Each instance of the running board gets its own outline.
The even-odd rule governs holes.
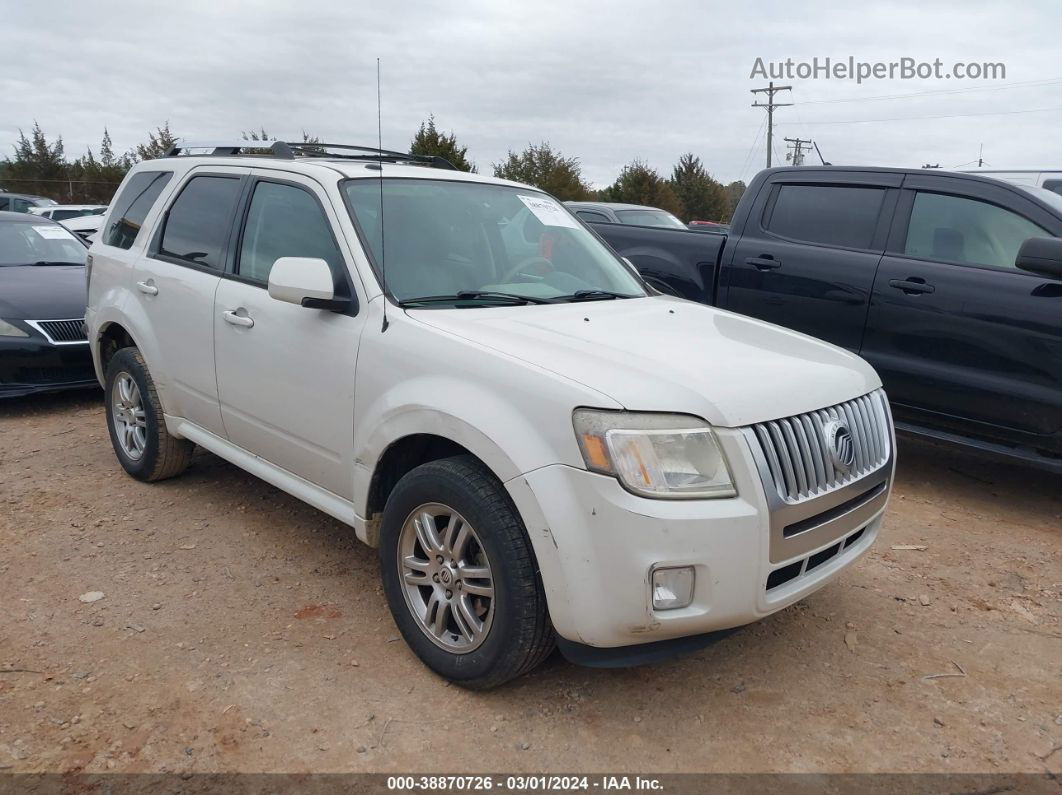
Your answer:
[[[184,419],[166,416],[167,426],[174,435],[192,441],[208,451],[316,508],[344,523],[355,527],[360,539],[364,523],[357,520],[353,504],[335,494],[281,468]]]
[[[1006,458],[1042,470],[1062,474],[1062,459],[1040,454],[1031,449],[1023,447],[1015,447],[968,437],[935,429],[931,429],[901,421],[894,421],[895,429],[899,432],[926,439],[958,445],[991,455]]]

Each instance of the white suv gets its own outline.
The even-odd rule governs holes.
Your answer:
[[[119,463],[136,479],[155,480],[180,474],[197,444],[352,526],[359,539],[378,548],[384,587],[395,622],[414,652],[437,673],[466,687],[489,688],[531,669],[557,644],[569,659],[591,665],[627,664],[674,654],[777,611],[821,587],[866,552],[876,537],[891,486],[895,444],[888,405],[874,370],[844,350],[776,326],[655,293],[561,203],[532,187],[450,169],[444,161],[375,150],[276,143],[270,152],[241,154],[240,145],[176,148],[168,158],[137,164],[127,176],[91,249],[86,324],[98,377],[106,390],[108,428]]]

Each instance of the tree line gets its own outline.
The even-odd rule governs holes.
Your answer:
[[[527,146],[522,152],[509,151],[503,162],[490,164],[494,176],[533,185],[563,200],[594,200],[648,205],[667,210],[687,222],[694,219],[728,222],[746,185],[739,181],[725,185],[712,178],[700,159],[692,153],[682,155],[667,178],[640,159],[625,165],[613,183],[595,191],[583,176],[579,159],[559,152],[545,141]],[[51,142],[36,121],[27,137],[21,130],[13,154],[0,161],[0,190],[46,196],[62,203],[108,204],[124,175],[135,163],[164,155],[179,140],[167,123],[148,133],[147,139],[124,153],[116,153],[106,128],[98,149],[73,160],[67,159],[61,135]],[[476,173],[477,167],[453,132],[440,131],[433,116],[428,117],[414,134],[408,151],[414,154],[444,157],[460,170]],[[262,128],[241,134],[245,141],[276,140]],[[320,142],[303,131],[303,142],[313,144]]]

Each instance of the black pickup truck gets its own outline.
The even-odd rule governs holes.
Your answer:
[[[823,339],[860,354],[877,369],[889,394],[899,430],[1002,454],[1062,473],[1062,239],[1062,196],[1037,188],[1022,187],[979,176],[935,171],[845,167],[792,167],[761,171],[737,206],[728,235],[605,223],[589,225],[661,291],[770,321]]]

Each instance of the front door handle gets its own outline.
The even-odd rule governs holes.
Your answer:
[[[227,310],[222,312],[225,321],[232,325],[249,328],[254,327],[254,320],[246,314],[246,310],[241,309],[237,310]]]
[[[145,294],[154,296],[158,294],[158,289],[151,280],[146,281],[141,281],[137,282],[137,287],[139,291]]]
[[[746,259],[746,264],[751,265],[762,271],[766,271],[780,268],[782,263],[781,260],[774,258],[772,255],[766,254],[759,257],[751,257]]]
[[[900,290],[909,295],[934,293],[935,289],[933,285],[928,284],[923,280],[917,277],[913,277],[906,280],[893,279],[889,281],[889,285],[894,288]]]

